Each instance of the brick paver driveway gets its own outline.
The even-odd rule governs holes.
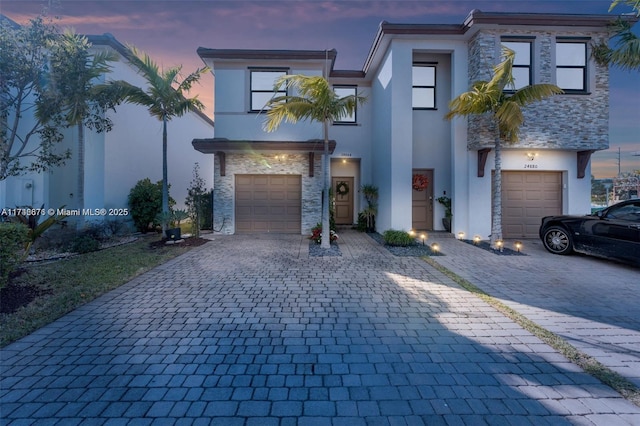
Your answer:
[[[515,424],[640,424],[640,409],[574,366],[545,344],[418,259],[393,257],[364,235],[348,232],[341,241],[342,258],[308,258],[308,243],[302,236],[217,237],[211,242],[144,275],[2,350],[1,391],[2,424],[253,424],[348,425],[371,424]]]

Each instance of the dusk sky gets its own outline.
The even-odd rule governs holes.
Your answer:
[[[123,1],[105,0],[101,1],[63,0],[39,1],[33,0],[0,0],[0,12],[19,23],[25,23],[52,3],[51,14],[61,17],[56,23],[62,28],[71,27],[80,33],[90,34],[112,33],[122,44],[131,44],[148,53],[158,62],[167,66],[182,64],[186,73],[204,65],[196,53],[196,48],[288,49],[337,50],[336,69],[361,69],[381,21],[396,23],[461,23],[473,8],[488,12],[575,13],[607,14],[611,2],[606,0],[524,1],[458,1],[454,0],[432,1],[363,1],[359,0],[325,1],[308,0],[286,1],[233,1],[203,0],[197,1],[135,0]],[[618,173],[618,148],[620,148],[622,172],[640,169],[640,151],[640,72],[623,72],[615,69],[611,71],[610,150],[597,152],[592,158],[592,173],[598,178],[613,177]],[[207,114],[213,116],[212,93],[213,77],[208,74],[194,91],[207,106]],[[630,12],[629,8],[620,5],[613,13]]]

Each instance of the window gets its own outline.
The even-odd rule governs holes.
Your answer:
[[[264,109],[267,102],[274,96],[286,96],[287,94],[286,88],[282,87],[278,92],[274,92],[274,84],[276,80],[282,76],[287,74],[287,70],[279,69],[272,69],[266,70],[251,70],[250,77],[250,111],[259,111]]]
[[[566,92],[587,92],[587,43],[582,41],[557,40],[556,45],[556,85]]]
[[[335,86],[334,91],[339,98],[350,96],[356,96],[357,92],[357,86]],[[338,120],[334,121],[334,124],[356,124],[356,109],[354,112],[350,115],[345,116]]]
[[[532,84],[532,43],[527,41],[502,39],[502,45],[514,51],[515,55],[514,62],[512,70],[512,74],[514,78],[514,85],[504,88],[509,91],[517,90],[529,85]]]
[[[436,107],[435,99],[436,77],[436,64],[417,63],[413,65],[412,72],[412,105],[413,109],[435,109]]]

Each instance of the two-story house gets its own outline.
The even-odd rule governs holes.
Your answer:
[[[453,232],[489,237],[491,220],[491,184],[493,164],[493,136],[490,123],[485,116],[444,120],[450,100],[468,89],[473,81],[490,78],[494,66],[499,62],[502,44],[517,52],[514,73],[516,89],[533,83],[554,83],[566,92],[527,108],[520,142],[502,150],[504,238],[536,237],[541,216],[552,214],[582,214],[590,211],[590,154],[608,147],[609,113],[608,70],[591,59],[592,45],[608,40],[607,26],[614,18],[603,15],[488,13],[473,10],[461,25],[381,23],[362,70],[347,71],[333,69],[337,51],[198,49],[198,53],[215,75],[215,106],[216,138],[193,140],[194,149],[214,155],[214,223],[224,233],[261,232],[306,232],[320,220],[322,181],[322,129],[319,123],[286,124],[274,133],[263,132],[264,105],[273,95],[273,80],[284,74],[325,75],[340,95],[356,93],[368,96],[368,103],[359,107],[354,115],[330,126],[332,183],[336,198],[336,222],[341,224],[354,224],[365,203],[358,189],[365,183],[379,187],[377,230],[398,229],[443,230],[444,207],[435,200],[445,194],[453,200]],[[426,177],[428,187],[414,189],[413,176]]]

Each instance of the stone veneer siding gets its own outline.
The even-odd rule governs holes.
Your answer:
[[[575,150],[600,150],[609,148],[608,132],[609,128],[609,75],[608,68],[596,64],[590,57],[590,42],[588,48],[587,86],[589,94],[562,94],[536,103],[524,109],[525,122],[521,128],[520,141],[510,147],[523,148]],[[562,32],[483,30],[474,36],[469,45],[469,77],[471,82],[479,80],[490,80],[495,63],[499,62],[501,36],[534,36],[533,49],[533,73],[534,83],[551,83],[555,70],[552,50],[556,37],[591,37],[591,43],[598,43],[607,39],[606,33],[594,32]],[[468,149],[475,150],[493,146],[495,129],[490,116],[470,116],[469,120],[468,133]]]
[[[323,189],[321,155],[315,155],[314,166],[314,177],[309,177],[308,154],[289,154],[283,159],[275,159],[275,154],[262,154],[258,153],[244,154],[227,153],[226,158],[226,176],[220,176],[220,168],[219,157],[215,155],[214,184],[214,230],[224,234],[233,234],[235,229],[234,197],[235,191],[235,174],[272,174],[279,175],[288,174],[301,175],[302,192],[301,209],[301,234],[310,234],[312,228],[321,221],[322,189]]]

